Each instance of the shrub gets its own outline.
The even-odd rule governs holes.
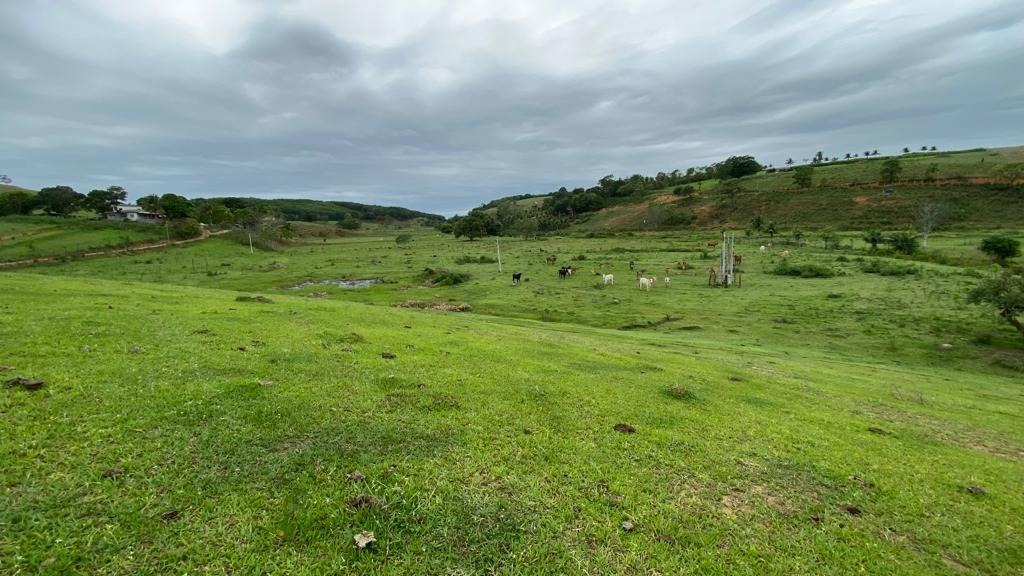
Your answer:
[[[995,235],[983,239],[979,249],[999,264],[1005,266],[1008,259],[1014,258],[1020,255],[1020,242],[1013,238],[1007,236]]]
[[[893,233],[886,241],[897,251],[903,254],[908,255],[915,253],[917,251],[919,244],[917,237],[913,232],[907,231]]]
[[[1024,372],[1024,357],[1010,353],[999,353],[993,359],[995,364],[1002,367],[1019,372]]]
[[[835,276],[835,271],[829,267],[814,263],[792,264],[787,260],[782,260],[773,271],[774,274],[788,276],[792,276],[804,278],[830,278]]]
[[[988,331],[981,331],[973,334],[971,340],[974,344],[981,345],[991,345],[994,341],[995,337],[993,333]]]
[[[450,286],[460,284],[468,281],[471,275],[467,273],[442,269],[425,268],[423,273],[420,274],[419,279],[428,286]]]
[[[457,258],[455,261],[456,264],[489,264],[498,262],[494,258],[487,256],[482,255],[478,257],[465,255]]]
[[[400,246],[407,244],[413,240],[413,236],[410,234],[399,234],[395,239],[395,243]]]
[[[178,240],[194,238],[200,235],[201,228],[197,220],[190,218],[174,220],[170,225],[170,234],[173,238]]]
[[[678,400],[692,400],[696,399],[696,395],[690,390],[680,384],[672,384],[666,388],[666,394],[669,396]]]
[[[917,266],[911,265],[904,265],[875,259],[864,263],[860,265],[861,270],[866,273],[873,273],[885,276],[898,276],[915,275],[919,274],[920,270]]]
[[[572,258],[573,261],[584,261],[587,259],[586,255],[581,254]]]
[[[681,211],[677,211],[668,216],[665,221],[665,224],[669,226],[689,226],[696,219],[696,215],[690,212]]]

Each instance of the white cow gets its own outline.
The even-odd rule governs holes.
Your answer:
[[[612,274],[602,274],[603,281],[604,285],[614,284],[614,275]]]
[[[759,248],[759,252],[761,253],[765,253],[767,251],[767,247],[765,245],[761,245]]]
[[[643,290],[650,291],[651,286],[654,284],[654,279],[645,277],[641,277],[639,280],[639,287]]]

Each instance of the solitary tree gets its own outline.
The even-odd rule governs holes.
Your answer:
[[[931,233],[940,223],[942,215],[942,207],[934,203],[925,203],[918,207],[916,211],[916,224],[922,235],[922,243],[924,247],[928,247],[928,238]]]
[[[0,184],[11,184],[12,180],[8,175],[4,174],[0,174]]]
[[[996,235],[984,238],[981,243],[980,250],[991,257],[997,263],[1001,266],[1006,266],[1009,259],[1018,257],[1021,253],[1019,240],[1006,236]]]
[[[908,147],[904,147],[902,150],[902,153],[906,154],[910,152],[910,150]]]
[[[413,241],[413,236],[410,234],[399,234],[395,239],[395,243],[400,246],[403,246]]]
[[[793,177],[794,183],[801,188],[807,189],[811,187],[813,182],[813,168],[809,166],[802,166],[794,170]]]
[[[921,149],[921,151],[928,151],[928,146],[922,146]]]
[[[866,150],[863,154],[864,157],[867,157],[871,155],[871,152]]]
[[[794,160],[790,157],[785,161],[785,165],[790,166],[794,164]]]
[[[997,275],[983,281],[968,293],[968,302],[978,304],[987,304],[995,308],[999,316],[1014,327],[1024,337],[1024,323],[1017,317],[1024,314],[1024,277],[1007,270],[1003,270]]]
[[[878,244],[879,244],[885,241],[885,237],[880,230],[874,229],[874,230],[867,231],[863,237],[864,241],[870,244],[872,253],[873,252],[877,251]]]
[[[933,145],[933,146],[930,147],[931,152],[932,151],[936,151],[937,149],[937,147]]]
[[[890,183],[895,182],[897,178],[902,171],[902,167],[900,161],[896,158],[889,158],[883,162],[880,172],[881,177],[885,183]]]

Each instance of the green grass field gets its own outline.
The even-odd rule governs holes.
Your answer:
[[[144,224],[37,216],[0,217],[0,262],[49,257],[71,257],[85,253],[130,245],[163,240],[167,236],[164,227]]]
[[[494,256],[494,239],[465,242],[422,229],[403,247],[381,231],[342,238],[310,238],[282,251],[249,253],[248,247],[222,238],[141,254],[86,259],[0,272],[1,365],[48,382],[43,390],[0,389],[1,573],[106,574],[228,573],[491,574],[1016,574],[1024,563],[1024,351],[1019,336],[984,309],[964,304],[964,294],[989,268],[976,249],[981,231],[937,234],[930,247],[945,265],[873,256],[851,233],[840,250],[824,250],[819,242],[789,247],[795,264],[815,263],[835,269],[834,278],[797,278],[772,274],[780,258],[755,250],[764,239],[743,239],[743,288],[708,289],[702,252],[715,233],[502,241],[503,264],[456,264],[459,257]],[[427,266],[469,272],[468,283],[427,288],[418,276]],[[669,266],[672,284],[641,293],[626,266],[630,259],[660,278]],[[472,314],[396,308],[408,300],[471,304]],[[356,290],[301,282],[373,278],[381,283]],[[560,281],[548,255],[581,268],[580,274]],[[862,271],[876,260],[907,275],[887,276]],[[372,530],[378,542],[360,552],[352,536]],[[591,270],[615,273],[616,284],[603,286]],[[236,301],[237,295],[269,296],[270,303]],[[525,282],[512,287],[510,272],[523,271]],[[636,427],[632,435],[612,429],[621,422]],[[684,259],[696,269],[670,270]]]

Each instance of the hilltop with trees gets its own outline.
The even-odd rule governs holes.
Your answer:
[[[1024,225],[1024,148],[984,149],[940,152],[933,146],[922,146],[922,151],[883,157],[878,150],[844,153],[843,160],[819,150],[801,164],[789,157],[780,168],[748,156],[735,156],[710,165],[622,178],[607,174],[590,187],[562,188],[544,195],[526,194],[489,201],[470,212],[472,226],[457,224],[464,217],[451,219],[442,230],[469,237],[467,232],[527,236],[564,230],[587,232],[661,230],[726,227],[740,230],[757,216],[779,229],[794,227],[852,229],[915,228],[923,234],[924,243],[933,229],[950,226]]]

